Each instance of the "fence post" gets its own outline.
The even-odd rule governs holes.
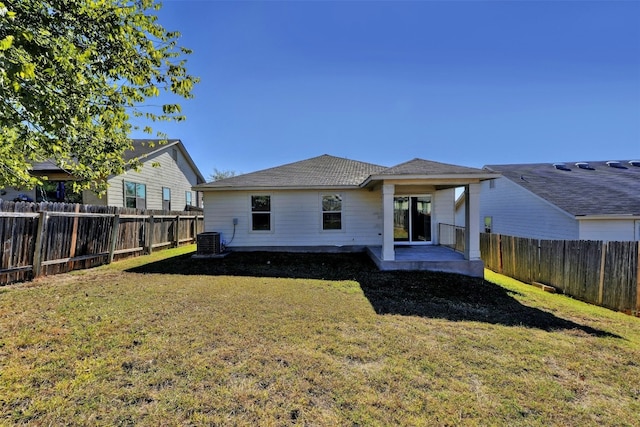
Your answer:
[[[498,233],[497,237],[498,243],[498,272],[503,275],[503,265],[502,244],[502,235]]]
[[[71,239],[70,248],[69,258],[75,257],[76,248],[77,240],[78,224],[79,220],[78,216],[75,216],[73,222]],[[69,271],[74,270],[74,261],[69,261]],[[80,209],[80,205],[76,204],[74,208],[74,213],[79,213]]]
[[[34,279],[40,276],[41,272],[42,264],[42,255],[43,249],[42,247],[44,239],[43,235],[46,230],[45,224],[47,220],[47,211],[41,211],[38,220],[38,226],[36,235],[36,239],[34,248],[33,263],[33,277]]]
[[[180,223],[180,215],[177,215],[175,219],[174,220],[175,224],[174,229],[174,247],[178,247],[179,245],[179,241],[180,235],[179,231]]]
[[[109,253],[108,264],[111,264],[113,262],[114,254],[117,243],[118,238],[120,217],[119,213],[115,213],[113,218],[111,238],[110,237]]]
[[[598,291],[598,300],[597,304],[601,307],[603,302],[604,286],[605,271],[606,259],[606,254],[608,246],[607,242],[602,241],[602,250],[600,264],[599,284]]]
[[[154,216],[152,213],[149,217],[149,225],[147,228],[147,253],[151,255],[153,248],[154,226],[155,221]]]

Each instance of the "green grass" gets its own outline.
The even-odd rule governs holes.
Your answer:
[[[439,273],[378,272],[363,255],[234,254],[222,260],[190,260],[191,246],[122,261],[108,266],[40,279],[34,283],[5,287],[0,294],[0,424],[67,425],[375,425],[564,425],[587,426],[640,424],[640,319],[592,306],[487,272],[487,281]]]

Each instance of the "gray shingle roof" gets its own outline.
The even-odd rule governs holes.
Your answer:
[[[385,169],[383,166],[326,155],[322,155],[313,158],[224,179],[199,186],[200,189],[211,188],[301,188],[326,187],[357,186],[369,176]]]
[[[128,161],[134,158],[139,157],[143,157],[151,154],[155,152],[169,147],[173,145],[180,143],[180,139],[168,139],[165,144],[160,144],[161,139],[132,139],[133,150],[129,150],[125,151],[124,155],[124,159]]]
[[[317,157],[268,169],[216,181],[198,186],[198,189],[221,189],[300,188],[339,187],[355,187],[367,184],[368,179],[385,179],[389,177],[416,176],[424,177],[433,176],[452,176],[461,175],[478,177],[484,179],[493,175],[485,170],[435,162],[419,159],[415,159],[390,168],[383,166],[326,155]]]
[[[592,170],[578,168],[574,162],[565,162],[569,171],[559,170],[550,163],[495,165],[486,165],[486,169],[501,173],[504,177],[528,190],[574,216],[595,215],[640,215],[640,167],[630,165],[627,161],[619,161],[625,168],[619,168],[609,167],[605,161],[589,161]]]
[[[451,175],[462,174],[466,175],[473,174],[486,174],[486,172],[481,169],[443,163],[426,160],[418,158],[414,158],[414,159],[386,169],[376,175]]]
[[[185,158],[196,174],[198,183],[203,183],[205,180],[197,166],[182,143],[180,139],[168,139],[166,143],[160,144],[161,139],[131,139],[133,150],[126,150],[123,155],[124,161],[129,161],[135,158],[140,158],[141,161],[144,161],[146,157],[150,155],[168,148],[172,146],[176,146],[180,148]],[[34,163],[33,172],[36,175],[51,171],[59,171],[64,172],[62,169],[50,160],[42,162]]]

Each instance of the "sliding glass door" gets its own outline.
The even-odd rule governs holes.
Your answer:
[[[396,242],[419,243],[424,243],[431,242],[431,196],[427,195],[421,196],[400,196],[394,197],[394,239]]]

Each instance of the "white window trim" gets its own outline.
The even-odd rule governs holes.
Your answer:
[[[345,220],[345,194],[341,192],[321,192],[318,197],[319,203],[319,229],[321,233],[346,233]],[[323,196],[332,196],[337,194],[341,199],[341,208],[340,212],[341,216],[341,229],[324,229],[323,224],[324,224],[323,217],[325,212],[332,212],[330,211],[323,211]],[[333,211],[334,213],[338,211]]]
[[[273,203],[274,199],[273,195],[269,193],[250,193],[248,199],[249,223],[249,233],[264,234],[274,234],[274,207]],[[253,196],[270,196],[270,210],[268,211],[270,218],[270,230],[253,230],[253,219],[252,200],[251,200]],[[263,212],[265,215],[267,212]]]
[[[135,195],[136,205],[138,199],[144,199],[144,207],[140,208],[136,206],[135,209],[146,209],[148,208],[147,204],[148,200],[148,187],[146,183],[144,183],[123,179],[123,207],[127,208],[127,197],[126,190],[127,183],[135,184],[136,197]],[[144,186],[145,196],[146,197],[142,198],[137,197],[137,186]]]

